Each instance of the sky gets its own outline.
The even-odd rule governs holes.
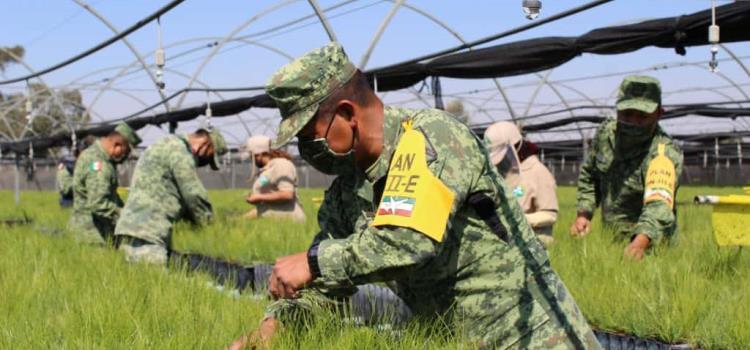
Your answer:
[[[228,87],[262,86],[273,72],[293,57],[325,44],[329,39],[316,17],[310,18],[291,27],[266,33],[269,29],[313,14],[310,2],[301,0],[247,1],[187,0],[161,18],[162,41],[167,55],[166,94],[187,86],[193,74],[197,77],[194,86]],[[23,45],[26,49],[25,61],[33,69],[45,68],[93,46],[114,35],[107,26],[80,5],[87,4],[118,29],[127,28],[169,2],[164,0],[73,0],[67,1],[27,0],[3,2],[0,14],[0,46]],[[342,4],[327,13],[333,30],[352,60],[362,68],[375,68],[444,49],[460,43],[454,35],[410,8],[401,7],[375,46],[365,67],[362,59],[378,29],[394,6],[394,1],[370,0],[318,0],[322,9]],[[43,76],[44,83],[57,88],[79,87],[96,121],[122,117],[160,100],[159,94],[126,45],[120,41],[72,65]],[[710,0],[616,0],[583,13],[487,44],[491,45],[542,36],[576,36],[596,28],[691,13],[709,8]],[[475,1],[413,0],[406,3],[439,19],[465,40],[471,41],[529,23],[522,13],[520,0],[479,0]],[[706,65],[687,65],[681,68],[656,70],[649,73],[661,79],[665,93],[700,86],[712,91],[665,94],[665,103],[675,103],[748,98],[750,77],[733,62],[727,61],[720,64],[721,72],[742,86],[736,88],[720,76],[708,72]],[[583,55],[553,70],[547,78],[554,81],[645,68],[668,63],[705,61],[710,58],[709,47],[691,47],[683,58],[669,49],[648,48],[622,55]],[[510,118],[505,104],[499,97],[492,81],[444,79],[443,88],[447,101],[459,95],[464,101],[473,124]],[[532,114],[561,107],[559,97],[549,88],[543,87],[532,101],[538,78],[535,74],[500,79],[517,114]],[[276,111],[258,109],[243,113],[236,117],[214,118],[212,123],[219,126],[232,144],[240,144],[249,133],[273,135],[279,119]],[[666,121],[664,126],[674,133],[705,132],[720,130],[747,129],[750,124],[743,120],[718,122],[704,118],[691,118],[691,123]],[[568,86],[602,103],[612,102],[611,97],[621,79],[622,75],[605,78],[566,82]],[[126,37],[148,64],[153,64],[152,52],[157,46],[157,26],[152,23]],[[184,107],[221,99],[254,95],[253,91],[208,96],[204,93],[192,93],[172,102],[172,108]],[[541,18],[589,2],[577,0],[543,0]],[[425,107],[409,91],[380,94],[386,102],[416,107]],[[226,42],[211,60],[206,58],[212,51],[206,44],[232,35],[246,40]],[[566,88],[559,91],[570,105],[591,104],[574,91]],[[746,42],[726,45],[738,56],[750,56],[750,46]],[[148,127],[142,131],[148,144],[166,132],[155,127]],[[28,74],[20,64],[4,71],[4,79]],[[24,83],[0,86],[2,92],[23,92]],[[201,124],[201,120],[180,124],[179,132],[188,132]],[[569,133],[534,135],[538,139],[577,137]],[[111,81],[122,69],[131,70],[126,76]],[[728,53],[721,51],[718,58],[728,58]]]

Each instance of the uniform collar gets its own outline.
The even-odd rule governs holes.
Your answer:
[[[97,139],[93,144],[91,147],[92,148],[94,152],[98,153],[100,157],[107,159],[110,162],[114,163],[114,161],[109,155],[104,148],[104,147],[101,142],[101,139]]]
[[[185,147],[186,152],[188,152],[192,157],[197,168],[198,162],[198,158],[192,152],[192,150],[188,141],[187,135],[174,135],[180,140],[181,140]]]
[[[400,108],[384,107],[383,130],[383,151],[375,162],[369,168],[365,170],[365,174],[366,178],[369,182],[374,183],[387,174],[391,158],[395,150],[401,129],[401,122],[403,118],[411,114],[409,110]]]

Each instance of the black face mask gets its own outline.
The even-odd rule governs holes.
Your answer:
[[[300,141],[298,144],[298,149],[302,158],[317,170],[329,175],[346,175],[354,173],[354,158],[353,151],[342,153],[337,153],[330,149],[326,140],[323,138],[309,141]]]
[[[259,168],[259,169],[264,167],[265,166],[262,162],[261,160],[255,160],[254,163],[257,168]]]
[[[210,164],[211,162],[212,157],[197,157],[197,166],[199,167],[203,167]]]
[[[650,143],[651,140],[654,134],[654,130],[649,126],[641,126],[629,123],[618,121],[616,131],[616,142],[617,150],[623,152],[635,151],[640,148]]]

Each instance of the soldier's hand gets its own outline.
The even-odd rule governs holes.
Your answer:
[[[275,298],[281,298],[285,299],[296,298],[298,295],[297,291],[312,281],[312,274],[309,267],[307,257],[307,252],[300,253],[284,257],[277,259],[272,272],[269,278],[269,292]]]
[[[571,226],[570,231],[571,235],[579,237],[583,237],[590,233],[591,227],[591,221],[587,217],[578,215],[576,219]]]
[[[638,261],[642,259],[648,246],[650,242],[650,238],[643,234],[638,234],[632,241],[625,249],[624,254],[625,257]]]
[[[227,349],[228,350],[257,349],[267,349],[272,338],[275,334],[279,326],[278,322],[274,317],[270,317],[263,320],[259,328],[240,338],[234,341]]]

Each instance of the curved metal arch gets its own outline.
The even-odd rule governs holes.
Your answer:
[[[369,45],[367,49],[360,60],[359,69],[364,71],[366,67],[370,57],[375,47],[379,41],[383,33],[390,23],[392,19],[398,11],[401,6],[405,3],[405,0],[395,0],[390,12],[386,16],[381,23],[378,29],[371,40]]]
[[[730,56],[739,66],[750,78],[750,71],[744,64],[740,58],[731,50],[730,50],[728,46],[720,42],[719,46],[727,52]]]
[[[728,94],[713,89],[696,87],[696,91],[704,91],[716,94],[717,95],[725,98],[729,101],[735,102],[736,103],[738,107],[739,107],[743,106],[741,102],[736,102],[737,100],[735,98]],[[732,121],[740,124],[740,121],[743,121],[744,123],[743,127],[750,127],[750,123],[749,125],[746,119],[745,118],[747,117],[739,117]],[[676,93],[680,93],[682,92],[678,92]]]
[[[190,76],[188,74],[181,71],[170,68],[164,67],[165,72],[169,72],[169,73],[181,76],[186,79],[190,79]],[[246,132],[250,135],[250,130],[244,121],[240,118],[239,114],[235,115],[242,125]],[[217,96],[220,100],[224,101],[225,99],[221,93],[217,91],[211,91],[208,93],[212,93]],[[210,85],[207,84],[196,78],[197,83],[205,88],[210,89]]]
[[[112,86],[115,81],[126,75],[139,72],[141,70],[136,70],[128,72],[131,68],[137,65],[138,61],[134,61],[129,64],[124,66],[117,66],[122,68],[115,76],[108,79],[107,84],[92,100],[90,104],[93,107],[98,101],[102,94]],[[287,53],[270,45],[244,39],[237,39],[240,41],[266,49],[290,60],[294,58]],[[179,41],[166,46],[165,49],[197,41],[204,41],[205,39],[212,40],[222,39],[219,37],[204,37],[202,38],[196,38]],[[156,51],[150,51],[147,56],[151,55]],[[182,101],[177,106],[177,108],[181,107]],[[187,88],[192,86],[190,83]],[[182,97],[180,101],[185,100]]]
[[[308,2],[313,9],[315,13],[318,17],[321,24],[329,37],[330,41],[334,42],[338,41],[334,32],[325,14],[321,9],[318,4],[316,0],[308,0]]]
[[[121,69],[126,66],[129,69],[135,66],[139,62],[134,61],[128,64],[106,67],[92,71],[80,76],[69,82],[69,84],[75,84],[84,79],[110,70]],[[236,38],[235,41],[241,41],[249,45],[253,45],[262,48],[266,49],[290,60],[292,60],[294,57],[283,51],[273,46],[262,43],[241,38]],[[175,42],[164,47],[166,49],[198,41],[208,41],[220,39],[220,37],[201,37],[199,38],[192,38]],[[121,75],[117,75],[107,78],[106,81],[113,79],[118,79],[127,75],[139,72],[143,68],[135,70],[130,70]],[[152,55],[154,51],[150,51],[147,56]],[[87,84],[98,84],[99,82],[89,83]]]
[[[554,83],[550,82],[549,84],[553,84],[566,89],[580,96],[581,100],[585,100],[592,104],[593,105],[597,106],[601,106],[602,104],[595,99],[586,94],[582,91],[578,89],[574,88],[567,84],[559,83]],[[568,100],[568,102],[577,102],[577,100]]]
[[[22,66],[31,74],[35,74],[36,72],[23,58],[16,55],[12,52],[0,46],[0,49]],[[52,98],[53,98],[58,105],[61,110],[65,110],[62,102],[57,95],[47,84],[40,75],[35,78],[41,83],[43,88],[47,90]],[[22,137],[25,135],[23,134],[20,136]]]
[[[479,105],[475,102],[459,97],[454,97],[457,99],[465,103],[468,103],[476,108],[476,112],[484,114],[490,122],[495,121],[495,120],[490,113],[488,109],[484,109],[481,105]],[[430,108],[434,107],[428,103],[424,98],[421,93],[412,87],[411,86],[408,90],[417,98],[412,101],[419,101],[426,105],[426,106]],[[405,101],[405,104],[411,101]]]
[[[689,62],[677,67],[692,67],[700,69],[700,70],[715,76],[717,76],[730,83],[736,90],[740,92],[741,95],[747,99],[750,99],[750,98],[738,83],[726,75],[720,72],[713,73],[709,71],[703,66],[701,64]],[[612,91],[609,96],[608,101],[614,98],[615,94],[619,91],[619,87]]]
[[[284,0],[268,8],[253,16],[234,29],[227,35],[215,46],[209,54],[200,64],[193,74],[186,88],[191,88],[195,80],[200,74],[206,66],[223,46],[248,26],[262,17],[298,1],[300,0]],[[180,108],[185,99],[185,95],[180,97],[175,108]]]
[[[123,37],[121,40],[128,48],[138,61],[153,83],[155,87],[158,85],[157,80],[152,71],[148,67],[143,57],[140,53],[130,42],[127,37]],[[113,24],[91,6],[82,0],[72,0],[77,4],[82,7],[96,18],[117,35],[121,33]],[[170,111],[170,106],[162,89],[155,89],[164,103],[166,110]]]
[[[434,23],[448,32],[463,44],[468,44],[464,37],[445,22],[428,12],[416,6],[404,2],[400,5],[426,18]],[[511,115],[511,119],[515,120],[516,118],[515,112],[505,90],[497,78],[492,78],[492,80],[506,104],[508,113]],[[492,117],[485,111],[484,113],[493,121]],[[397,0],[388,0],[396,4]],[[467,50],[472,51],[471,46]],[[374,45],[371,49],[374,50]]]

